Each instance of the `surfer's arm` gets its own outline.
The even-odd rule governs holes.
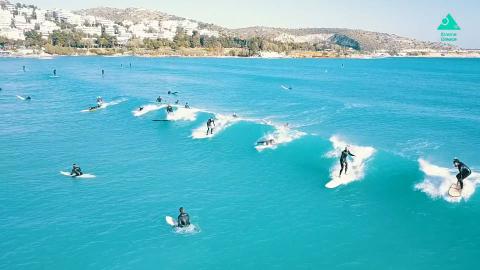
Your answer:
[[[348,154],[351,156],[355,156],[356,155],[352,154],[349,150]]]

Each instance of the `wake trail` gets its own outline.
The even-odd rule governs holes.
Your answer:
[[[466,201],[474,194],[476,187],[480,182],[480,174],[472,171],[472,174],[464,180],[464,186],[460,197],[451,197],[448,193],[451,185],[457,183],[456,175],[458,172],[457,170],[438,166],[431,163],[423,159],[418,159],[420,170],[426,175],[423,181],[415,185],[415,189],[422,191],[432,198],[441,198],[449,202],[459,202],[463,199]]]
[[[355,155],[350,163],[348,161],[348,170],[347,174],[343,174],[339,177],[341,166],[338,159],[335,166],[331,168],[331,172],[330,174],[331,180],[324,187],[331,188],[335,188],[341,185],[346,185],[352,182],[357,181],[363,179],[365,174],[366,164],[368,160],[372,157],[376,150],[372,147],[366,146],[350,145],[349,147],[350,152]],[[330,139],[334,149],[326,154],[326,157],[339,159],[341,153],[345,146],[349,145],[348,143],[341,140],[337,136],[332,136]]]
[[[230,126],[234,124],[243,120],[242,118],[228,115],[219,114],[215,114],[214,121],[215,121],[215,125],[213,128],[213,134],[207,134],[207,127],[206,123],[202,124],[203,125],[199,127],[193,131],[191,137],[194,139],[200,139],[211,138],[217,135]]]
[[[257,144],[255,147],[256,150],[260,152],[266,149],[276,149],[280,145],[289,143],[307,134],[297,130],[291,129],[285,125],[280,125],[268,124],[274,126],[275,130],[259,139],[259,141],[266,141],[273,140],[272,144]]]

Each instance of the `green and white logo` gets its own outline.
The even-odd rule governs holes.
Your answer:
[[[443,18],[441,23],[438,27],[437,30],[460,30],[460,27],[451,15],[452,14],[448,14],[445,18]]]
[[[461,29],[457,23],[454,19],[451,14],[447,14],[447,16],[442,19],[441,23],[438,27],[437,30],[441,31],[440,36],[440,41],[451,45],[453,43],[457,42],[458,38],[457,31]]]

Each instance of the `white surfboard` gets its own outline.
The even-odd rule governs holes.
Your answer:
[[[16,96],[17,98],[21,100],[25,100],[25,98],[21,96],[17,95]]]
[[[79,176],[73,176],[69,173],[71,172],[60,171],[60,174],[73,178],[83,178],[81,179],[95,178],[96,176],[92,174],[85,173]]]
[[[460,186],[455,183],[451,185],[448,192],[449,196],[454,197],[461,197],[462,191],[460,188]]]
[[[171,226],[176,226],[176,223],[173,217],[169,216],[166,216],[165,219],[166,223]]]

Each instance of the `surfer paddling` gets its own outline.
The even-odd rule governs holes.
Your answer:
[[[356,156],[350,152],[348,148],[348,146],[346,146],[344,150],[341,152],[340,161],[341,168],[339,174],[339,176],[340,178],[344,169],[345,175],[347,174],[348,166],[347,157],[350,156]]]

